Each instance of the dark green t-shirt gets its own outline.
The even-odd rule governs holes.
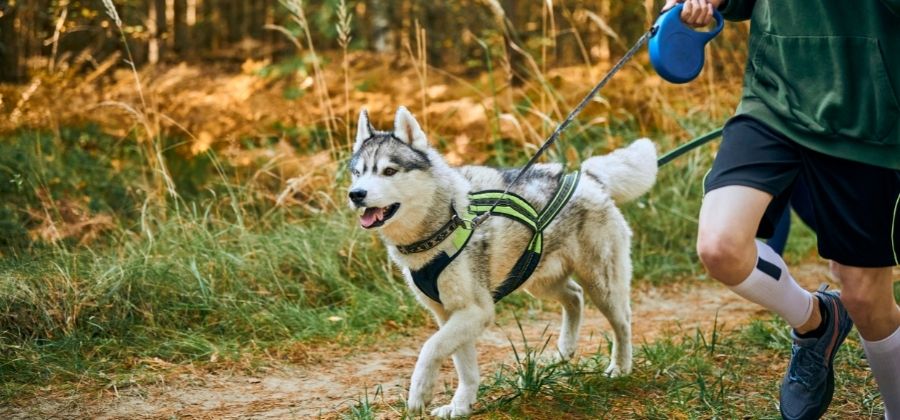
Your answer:
[[[719,8],[728,20],[751,20],[749,48],[741,101],[736,113],[755,117],[804,146],[827,154],[878,166],[900,169],[900,39],[900,0],[726,0]]]

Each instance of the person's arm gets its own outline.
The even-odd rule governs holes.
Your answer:
[[[725,19],[733,21],[740,21],[750,19],[756,2],[756,0],[722,0],[718,7],[721,13]],[[890,1],[896,3],[900,2],[900,0],[881,0],[886,2]]]
[[[881,1],[894,15],[899,16],[900,16],[900,0],[881,0]]]

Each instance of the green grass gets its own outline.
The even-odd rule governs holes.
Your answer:
[[[500,367],[481,387],[473,418],[778,418],[778,385],[790,354],[790,341],[787,328],[780,320],[757,320],[739,330],[723,331],[714,326],[712,330],[675,333],[652,343],[645,343],[636,347],[633,374],[624,377],[610,378],[602,374],[609,362],[607,349],[599,349],[575,362],[545,363],[546,340],[512,349],[515,355],[514,363]],[[852,334],[837,356],[836,394],[828,415],[834,418],[877,417],[884,413],[857,337]],[[370,415],[403,413],[403,404],[382,399],[367,403]],[[436,405],[451,399],[452,388],[436,395]]]
[[[3,391],[8,396],[27,384],[77,380],[81,376],[116,369],[116,364],[131,358],[157,358],[178,363],[209,360],[214,353],[222,359],[240,358],[242,353],[303,342],[329,339],[352,344],[379,334],[387,321],[402,327],[419,325],[425,320],[404,285],[396,278],[380,245],[354,226],[345,212],[309,220],[278,215],[256,227],[243,227],[216,218],[205,210],[179,215],[157,225],[153,241],[146,237],[124,238],[108,249],[69,251],[62,248],[39,256],[4,259],[0,265],[0,315]]]
[[[2,139],[2,169],[18,175],[16,183],[5,183],[0,195],[9,206],[6,223],[19,229],[7,232],[0,262],[0,400],[52,383],[94,381],[106,385],[110,376],[141,370],[144,361],[156,358],[173,363],[238,360],[246,357],[317,342],[362,343],[382,335],[386,323],[403,330],[428,322],[395,272],[378,238],[358,228],[348,210],[338,209],[314,215],[261,202],[257,188],[230,182],[241,177],[235,168],[224,168],[229,179],[208,169],[206,175],[183,164],[179,184],[200,180],[195,196],[173,199],[162,212],[141,208],[147,196],[139,191],[111,191],[109,187],[139,184],[143,174],[136,156],[123,157],[128,167],[117,173],[110,164],[117,146],[93,131],[83,136],[57,137],[29,132],[16,139]],[[51,244],[35,240],[25,247],[31,214],[45,208],[51,214],[64,212],[54,205],[60,201],[87,202],[86,211],[113,214],[116,224],[87,246],[71,239]],[[87,147],[77,139],[82,138],[98,146]]]
[[[94,383],[105,387],[146,368],[148,359],[180,364],[265,358],[266,353],[290,352],[292,346],[332,342],[352,347],[430,323],[390,262],[377,236],[358,228],[350,211],[333,204],[320,213],[273,206],[271,198],[281,185],[261,185],[243,181],[252,178],[249,169],[229,167],[210,155],[185,160],[178,152],[179,142],[167,141],[166,156],[180,198],[170,198],[164,208],[152,208],[149,190],[154,174],[145,168],[141,151],[129,148],[134,139],[110,139],[94,128],[68,129],[53,135],[29,131],[0,140],[0,169],[12,179],[0,187],[0,228],[6,241],[0,245],[0,400],[26,395],[48,384]],[[636,281],[660,284],[701,273],[693,249],[702,178],[710,159],[709,150],[699,150],[662,169],[657,186],[647,195],[623,209],[635,232],[633,251]],[[52,220],[61,220],[67,210],[60,203],[90,214],[112,214],[114,224],[86,245],[73,238],[52,244],[29,237],[35,214],[49,214]],[[515,294],[503,302],[502,307],[523,308],[541,304]],[[674,145],[664,138],[660,147],[666,150]],[[539,379],[547,372],[531,372]],[[516,151],[519,162],[527,157]]]
[[[376,409],[373,402],[383,395],[381,386],[379,385],[376,389],[371,401],[367,389],[365,392],[347,411],[343,417],[347,419],[360,420],[373,420],[377,418],[376,413]]]

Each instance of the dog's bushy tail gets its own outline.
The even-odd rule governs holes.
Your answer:
[[[582,165],[582,170],[598,179],[616,203],[624,203],[635,199],[648,191],[654,184],[658,171],[656,148],[653,142],[645,137],[635,141],[627,147],[615,150],[607,155],[592,157],[586,160]]]

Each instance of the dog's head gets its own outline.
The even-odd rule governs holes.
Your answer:
[[[425,207],[431,204],[436,184],[436,178],[432,172],[433,164],[426,136],[415,119],[405,107],[400,107],[396,113],[393,131],[377,131],[371,126],[365,108],[360,112],[355,145],[349,167],[352,177],[352,183],[349,189],[349,202],[351,207],[360,211],[360,225],[364,228],[392,228],[399,221],[416,224],[424,217]]]

